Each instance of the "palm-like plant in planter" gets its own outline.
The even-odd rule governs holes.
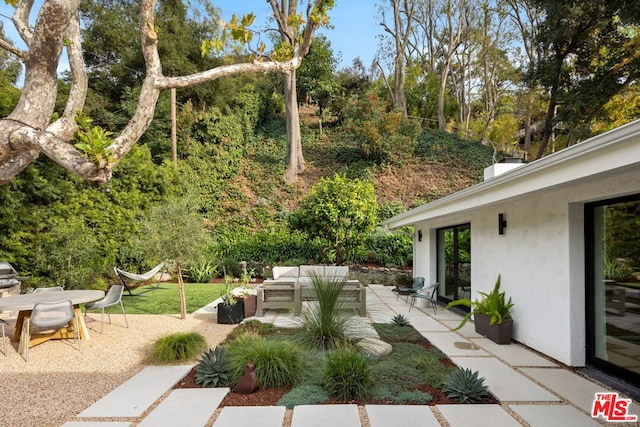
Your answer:
[[[471,317],[473,314],[475,324],[476,332],[484,336],[499,344],[508,344],[511,342],[512,328],[512,321],[510,310],[514,305],[510,297],[507,301],[505,291],[500,292],[501,276],[499,275],[492,291],[488,293],[480,292],[482,298],[479,300],[461,299],[450,302],[444,309],[449,309],[456,306],[464,306],[470,309],[457,327],[453,331],[461,329]]]
[[[243,305],[239,303],[234,294],[231,285],[227,283],[221,296],[222,302],[219,303],[217,307],[217,322],[220,324],[235,324],[240,323],[243,319]]]

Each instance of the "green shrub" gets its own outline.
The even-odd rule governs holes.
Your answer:
[[[167,364],[195,359],[199,355],[206,351],[208,347],[206,340],[203,336],[197,333],[175,333],[159,338],[153,343],[151,351],[147,359],[149,363],[162,364]]]
[[[303,363],[302,353],[296,345],[288,341],[267,340],[255,334],[247,332],[238,336],[233,340],[228,342],[226,346],[230,362],[232,383],[237,382],[243,374],[246,365],[252,363],[255,367],[255,372],[261,389],[283,387],[292,385],[298,380]]]
[[[351,323],[349,313],[341,310],[339,296],[343,287],[346,282],[346,278],[329,278],[314,276],[310,277],[317,302],[311,305],[308,310],[304,311],[300,319],[301,325],[297,338],[302,346],[311,349],[329,349],[337,347],[346,342],[346,331]]]
[[[481,402],[488,394],[488,389],[484,382],[484,377],[478,378],[478,371],[472,371],[469,369],[464,369],[458,368],[449,375],[445,381],[443,389],[448,397],[459,401],[462,403],[470,403]]]
[[[298,387],[294,387],[277,402],[277,405],[281,406],[285,406],[290,409],[296,406],[305,405],[312,405],[325,402],[329,399],[329,395],[325,389],[317,385],[303,385]]]
[[[225,258],[222,262],[222,270],[223,274],[231,277],[235,277],[239,278],[242,272],[242,270],[238,260],[231,258]]]
[[[206,260],[192,266],[188,270],[188,275],[191,280],[196,283],[207,283],[218,275],[218,265],[208,260]]]
[[[368,252],[368,257],[370,262],[374,262],[381,265],[400,268],[408,267],[412,264],[413,256],[413,240],[412,236],[402,233],[373,233],[365,239],[365,246]]]
[[[352,348],[340,348],[333,351],[327,355],[323,382],[324,386],[330,394],[342,399],[358,399],[367,397],[369,393],[370,388],[373,384],[371,369],[365,356],[357,350]]]
[[[200,384],[204,387],[213,387],[224,386],[228,384],[230,376],[229,362],[224,347],[219,346],[214,349],[210,349],[204,354],[195,368],[196,372],[195,380],[197,384]]]
[[[321,178],[300,202],[297,209],[289,217],[289,223],[293,229],[304,231],[313,239],[317,238],[322,240],[325,245],[323,249],[325,258],[329,262],[334,262],[339,265],[343,264],[347,256],[375,228],[377,205],[374,186],[371,182],[357,179],[352,180],[337,174],[332,178]]]

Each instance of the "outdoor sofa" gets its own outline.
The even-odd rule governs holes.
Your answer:
[[[266,280],[257,287],[257,307],[256,316],[264,316],[264,309],[292,309],[295,315],[300,315],[303,301],[316,301],[315,291],[312,285],[314,276],[329,279],[347,279],[339,297],[341,308],[357,310],[360,316],[366,316],[366,288],[358,280],[347,280],[349,270],[348,266],[302,265],[298,267],[289,267],[279,266],[273,267],[273,279]]]

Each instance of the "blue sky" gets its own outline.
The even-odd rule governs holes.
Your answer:
[[[351,66],[353,58],[360,57],[367,68],[371,65],[377,49],[377,40],[376,35],[382,32],[379,22],[375,17],[377,9],[376,0],[336,0],[336,6],[330,11],[331,23],[334,29],[323,29],[319,32],[326,35],[330,42],[335,54],[341,53],[339,68]],[[240,15],[253,11],[256,15],[255,25],[258,29],[266,27],[267,18],[271,15],[270,7],[265,0],[212,0],[213,4],[222,10],[223,19],[228,20],[233,13]],[[24,46],[14,29],[10,19],[14,9],[3,1],[0,2],[0,20],[4,27],[5,34],[22,49]],[[59,69],[69,69],[64,58],[63,58]],[[306,11],[306,2],[297,9],[302,12]],[[35,0],[35,6],[40,4],[42,0]]]
[[[382,32],[379,20],[375,18],[377,8],[375,0],[336,0],[334,8],[329,13],[332,29],[321,29],[320,33],[326,35],[330,42],[335,54],[341,53],[341,59],[340,68],[351,66],[353,58],[360,57],[367,68],[371,65],[377,49],[377,40],[376,35]],[[265,0],[211,0],[215,5],[222,10],[222,18],[228,21],[233,13],[240,15],[252,12],[256,14],[255,25],[259,28],[264,28],[267,17],[272,16],[270,7]],[[306,1],[298,7],[298,11],[304,13],[306,9]]]

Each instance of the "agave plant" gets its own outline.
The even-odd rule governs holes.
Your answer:
[[[230,370],[225,348],[219,346],[214,349],[210,349],[206,352],[203,355],[195,369],[196,373],[195,380],[197,384],[200,384],[204,387],[213,387],[224,386],[228,384],[230,376]]]
[[[444,383],[443,389],[449,398],[455,399],[462,403],[472,403],[482,401],[488,394],[488,389],[484,382],[484,377],[478,377],[478,371],[473,371],[466,369],[457,369],[451,373]]]
[[[400,326],[405,326],[409,325],[409,321],[404,315],[400,314],[396,314],[392,319],[392,321],[395,325]]]

